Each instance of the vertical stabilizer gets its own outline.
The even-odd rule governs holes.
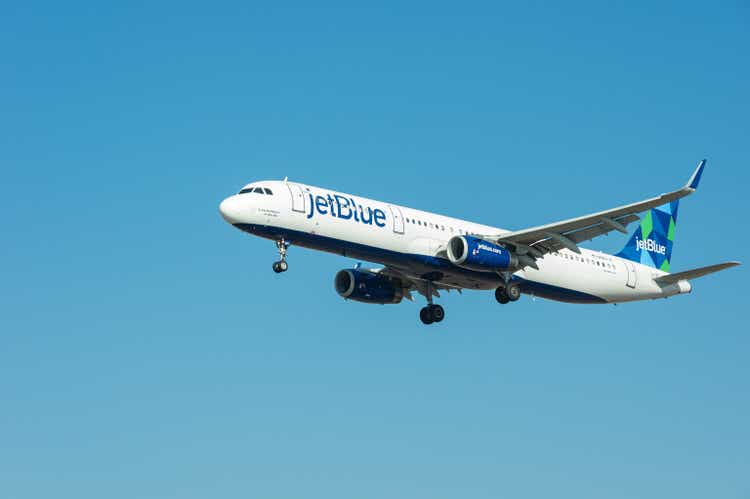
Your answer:
[[[666,204],[649,210],[643,217],[625,246],[616,256],[646,265],[670,273],[672,250],[673,250],[679,203],[679,199]],[[706,159],[702,159],[683,189],[693,193],[697,189],[706,165]]]
[[[672,251],[673,249],[679,199],[668,204],[649,210],[643,217],[625,246],[616,256],[633,261],[668,272],[670,271]]]

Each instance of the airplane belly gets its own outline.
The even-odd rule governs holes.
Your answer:
[[[617,281],[616,276],[598,268],[591,268],[582,263],[580,264],[565,260],[559,261],[558,257],[548,256],[538,261],[539,269],[527,268],[515,274],[521,279],[522,289],[525,293],[557,301],[573,303],[607,303]]]

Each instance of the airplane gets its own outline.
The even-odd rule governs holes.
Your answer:
[[[380,268],[362,268],[361,264],[339,271],[334,278],[334,289],[344,299],[373,304],[398,304],[405,298],[413,301],[412,291],[420,294],[428,301],[419,314],[423,324],[439,323],[445,318],[445,310],[433,300],[440,297],[440,291],[494,290],[497,302],[504,304],[517,301],[523,294],[569,303],[586,304],[610,304],[670,297],[691,292],[693,279],[739,265],[733,261],[670,274],[679,199],[696,192],[706,164],[705,159],[700,162],[685,186],[649,199],[583,216],[520,230],[511,231],[290,181],[286,179],[252,182],[221,202],[219,209],[224,220],[244,232],[274,241],[280,258],[272,266],[276,274],[288,271],[287,253],[290,246],[303,247],[379,264]],[[627,226],[639,220],[622,250],[614,255],[582,248],[578,244],[613,231],[628,234]]]

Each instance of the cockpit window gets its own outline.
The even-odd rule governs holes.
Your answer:
[[[251,186],[253,187],[247,187],[242,189],[238,194],[252,193],[256,193],[264,195],[273,195],[273,194],[271,190],[267,188],[259,187]]]

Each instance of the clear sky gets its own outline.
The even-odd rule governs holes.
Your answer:
[[[292,2],[72,2],[4,2],[0,19],[0,158],[4,220],[0,249],[0,496],[4,498],[393,498],[747,498],[750,493],[750,381],[746,266],[701,279],[690,296],[618,306],[575,306],[527,298],[502,308],[490,292],[445,296],[446,322],[426,329],[417,319],[421,301],[389,307],[344,302],[332,289],[334,273],[357,262],[292,247],[289,272],[277,277],[270,268],[277,255],[272,243],[242,234],[225,223],[216,211],[220,201],[254,179],[291,179],[512,229],[575,216],[681,187],[701,157],[710,159],[698,193],[682,203],[672,264],[677,271],[727,260],[749,260],[747,223],[750,12],[747,2],[603,2],[550,5],[543,2],[384,2],[359,8],[350,3]],[[612,234],[590,247],[617,251],[626,237]]]

